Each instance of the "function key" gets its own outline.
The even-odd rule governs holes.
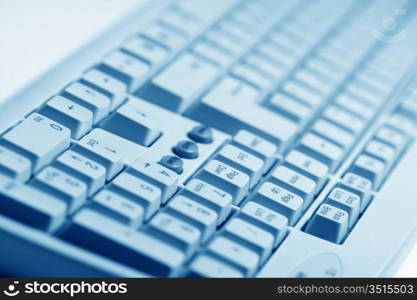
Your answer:
[[[213,141],[213,131],[210,127],[203,125],[196,125],[188,134],[188,136],[194,141],[198,143],[202,143],[206,144],[214,142]]]
[[[186,140],[182,140],[173,148],[173,152],[179,156],[179,157],[187,159],[193,159],[197,158],[199,154],[198,151],[198,147],[194,142]]]

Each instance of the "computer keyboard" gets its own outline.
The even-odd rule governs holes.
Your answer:
[[[22,240],[6,239],[18,254],[38,259],[40,263],[18,268],[17,258],[0,264],[6,274],[61,276],[154,276],[213,277],[378,275],[388,262],[384,258],[367,274],[360,266],[344,274],[335,252],[348,248],[349,238],[361,229],[371,236],[381,233],[359,225],[367,216],[368,207],[379,202],[379,194],[415,138],[417,109],[416,78],[412,71],[417,57],[417,22],[414,1],[342,1],[320,0],[278,1],[268,0],[246,1],[188,1],[172,1],[149,24],[127,38],[72,81],[21,120],[2,133],[0,139],[0,227],[7,228],[17,221],[13,234],[30,233]],[[400,11],[396,32],[382,40],[372,34],[386,17]],[[284,261],[315,242],[312,260],[295,268]],[[403,40],[392,40],[402,32],[411,33]],[[380,222],[389,222],[387,213]],[[346,250],[352,258],[359,254]]]

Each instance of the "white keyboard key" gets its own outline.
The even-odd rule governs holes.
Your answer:
[[[89,207],[96,211],[111,217],[111,218],[134,228],[138,228],[142,223],[144,219],[144,211],[143,207],[130,200],[115,193],[106,189],[102,189],[99,193],[95,195]]]
[[[175,51],[182,47],[186,40],[181,35],[161,24],[153,23],[140,33],[149,39],[154,41],[164,46],[170,50]]]
[[[302,139],[298,148],[299,151],[304,153],[324,163],[329,166],[329,171],[332,172],[336,168],[343,156],[343,149],[333,143],[321,138],[316,135],[311,133],[307,133]]]
[[[103,71],[125,83],[128,87],[128,90],[133,92],[144,82],[149,72],[150,68],[147,64],[142,61],[137,59],[129,54],[124,53],[120,51],[114,51],[109,54],[105,57],[101,63],[100,67]]]
[[[87,194],[87,185],[80,180],[67,174],[52,166],[48,166],[38,173],[35,178],[31,181],[31,185],[54,197],[62,200],[66,202],[68,207],[68,213],[71,214],[79,208],[85,203]]]
[[[398,131],[394,129],[390,128],[386,126],[382,126],[377,132],[375,136],[375,138],[385,143],[394,147],[395,147],[396,151],[399,153],[403,150],[407,143],[407,138],[405,135]]]
[[[7,179],[3,180],[0,176],[0,194],[1,200],[0,213],[11,217],[21,222],[48,232],[54,232],[64,223],[66,215],[67,209],[66,203],[31,186],[13,182],[11,182]]]
[[[242,208],[236,217],[243,219],[255,225],[272,234],[274,238],[273,248],[277,247],[282,241],[286,235],[287,231],[288,219],[284,216],[276,212],[253,201],[248,201]]]
[[[221,65],[219,66],[225,67],[231,64],[234,58],[234,57],[216,45],[209,43],[205,41],[199,41],[194,45],[193,52],[194,52],[198,54],[216,64]]]
[[[30,178],[31,172],[31,161],[23,156],[20,155],[0,145],[0,173],[4,174],[16,180],[21,182],[26,181]]]
[[[295,225],[295,224],[301,216],[304,207],[305,207],[303,198],[292,192],[288,190],[270,182],[264,182],[261,186],[257,192],[250,200],[260,204],[284,216],[288,219],[288,225],[291,226]]]
[[[388,119],[387,124],[388,125],[393,128],[398,130],[405,134],[408,134],[415,131],[415,126],[412,121],[412,120],[404,116],[397,113],[398,114],[394,114]]]
[[[192,225],[198,228],[201,232],[201,242],[203,243],[207,241],[214,233],[216,229],[218,216],[215,211],[189,198],[180,195],[171,200],[167,205],[165,211],[166,212],[175,216],[181,218]]]
[[[179,9],[173,8],[167,12],[162,15],[159,21],[164,24],[181,32],[185,35],[190,38],[194,36],[201,28],[202,23],[201,20],[193,15],[183,11]]]
[[[309,177],[315,181],[319,189],[322,187],[326,180],[326,175],[328,174],[329,168],[324,164],[319,161],[314,159],[303,153],[296,150],[292,150],[286,157],[285,160],[285,164],[289,166],[299,172]]]
[[[364,120],[369,120],[373,117],[376,112],[376,110],[368,105],[357,99],[352,96],[350,96],[346,94],[342,94],[337,97],[335,103],[339,106],[346,110],[351,112]]]
[[[270,79],[274,82],[277,82],[283,78],[286,73],[281,66],[275,64],[269,59],[265,57],[258,54],[250,54],[245,58],[245,62],[249,65],[259,70],[263,73],[267,74]]]
[[[252,67],[245,64],[238,64],[238,65],[234,67],[232,71],[233,75],[250,84],[261,90],[265,90],[270,86],[274,83],[273,82],[272,79],[267,76],[266,75],[261,73]]]
[[[126,99],[127,85],[119,80],[97,69],[94,68],[87,71],[80,79],[81,83],[85,84],[97,90],[105,95],[111,99],[111,110],[114,110],[116,108]]]
[[[259,255],[243,246],[225,237],[219,236],[210,242],[208,246],[208,251],[213,254],[226,260],[235,267],[244,273],[246,277],[251,277],[255,272],[260,262],[260,259]]]
[[[193,179],[188,182],[181,194],[189,198],[201,203],[209,208],[213,209],[218,215],[218,226],[230,215],[232,202],[233,200],[231,195],[217,188],[216,187],[198,179]]]
[[[81,138],[84,135],[92,128],[93,122],[93,113],[89,110],[82,106],[64,97],[60,96],[55,96],[50,100],[40,109],[39,113],[63,125],[71,130],[71,134],[72,138],[77,139]]]
[[[246,151],[255,155],[262,159],[264,163],[263,173],[266,173],[271,167],[275,160],[274,156],[278,150],[276,146],[272,143],[246,130],[240,130],[233,138],[232,143],[238,146]]]
[[[237,218],[232,218],[223,228],[221,234],[222,235],[229,238],[234,241],[235,241],[256,252],[260,257],[260,263],[262,264],[269,256],[272,250],[274,241],[272,234],[244,220]]]
[[[214,66],[193,54],[189,53],[185,53],[168,66],[160,73],[152,79],[151,84],[141,95],[143,98],[175,112],[182,113],[194,103],[196,99],[216,78],[219,74],[219,70]]]
[[[333,142],[346,149],[351,147],[355,139],[354,135],[348,131],[324,119],[319,119],[314,123],[312,127],[312,131],[316,134],[323,137],[328,140]]]
[[[249,190],[249,183],[250,179],[249,176],[223,163],[216,160],[212,160],[207,164],[206,164],[202,170],[197,174],[197,178],[209,183],[231,194],[233,198],[233,202],[236,204],[240,203]]]
[[[236,57],[240,54],[246,49],[247,45],[241,42],[243,41],[237,42],[239,41],[235,38],[231,37],[230,34],[228,34],[221,30],[212,30],[207,33],[206,33],[204,37],[207,41],[216,45],[220,48],[226,51],[235,57]]]
[[[340,244],[346,235],[348,228],[348,213],[331,205],[327,204],[322,204],[317,211],[313,216],[307,225],[306,232],[334,243]]]
[[[305,103],[311,107],[316,108],[322,104],[324,100],[324,97],[309,88],[308,87],[294,81],[289,81],[284,84],[282,90],[285,92],[295,97],[299,100]]]
[[[117,146],[109,143],[106,140],[102,139],[92,131],[87,135],[82,138],[76,145],[73,150],[95,161],[106,168],[107,175],[105,179],[110,180],[119,173],[121,172],[124,166],[123,161],[124,155]]]
[[[276,93],[271,99],[268,105],[270,109],[277,112],[293,121],[298,123],[302,126],[311,118],[313,111],[309,107],[302,103],[296,100],[291,97],[281,93]]]
[[[218,161],[223,162],[240,171],[246,174],[250,177],[250,189],[261,179],[263,168],[263,161],[259,158],[233,145],[229,144],[222,148],[215,157]]]
[[[92,195],[102,187],[104,186],[106,177],[106,171],[104,167],[94,161],[87,158],[69,149],[56,159],[56,161],[52,164],[59,169],[62,170],[70,175],[80,179],[88,185],[88,196]]]
[[[369,179],[365,178],[353,173],[349,172],[343,176],[340,187],[349,191],[359,196],[361,200],[361,211],[362,213],[369,203],[371,199],[372,183]]]
[[[164,62],[168,56],[169,52],[164,48],[153,42],[146,39],[142,37],[137,37],[135,36],[126,41],[122,46],[123,49],[133,55],[146,61],[153,66],[157,66]]]
[[[189,114],[194,118],[205,124],[215,127],[233,135],[241,129],[250,131],[254,134],[267,139],[275,143],[281,150],[287,146],[295,136],[299,129],[297,124],[284,117],[277,114],[264,107],[260,106],[257,102],[258,98],[257,90],[232,77],[226,77],[221,81],[202,99],[202,103],[194,110]]]
[[[299,70],[293,75],[295,79],[303,83],[316,90],[320,93],[325,96],[327,96],[335,89],[335,85],[331,84],[327,79],[319,76],[318,74],[308,70],[308,69],[303,68]]]
[[[177,248],[178,248],[184,252],[187,258],[191,256],[196,250],[201,236],[201,232],[195,227],[185,222],[180,219],[166,213],[160,211],[156,216],[152,218],[147,227],[146,230],[147,233],[156,238],[160,239]]]
[[[153,185],[157,186],[161,191],[161,200],[163,204],[177,191],[178,185],[178,176],[175,172],[171,170],[166,168],[159,164],[142,158],[138,158],[131,166],[127,171],[132,174],[139,177]]]
[[[93,112],[94,116],[94,124],[96,124],[109,114],[111,106],[111,102],[110,98],[90,87],[78,82],[75,82],[66,87],[62,94],[67,98],[78,104],[83,106]]]
[[[190,277],[219,278],[240,278],[244,277],[243,273],[229,265],[226,264],[219,260],[212,257],[208,255],[203,254],[198,256],[194,259],[190,265]]]
[[[91,209],[83,209],[74,216],[70,227],[60,236],[65,240],[91,250],[105,256],[137,269],[141,270],[155,276],[172,276],[177,275],[180,267],[185,262],[185,255],[179,250],[145,233],[136,231],[136,230]]]
[[[333,206],[343,210],[347,212],[349,216],[349,228],[351,228],[359,217],[360,209],[361,203],[360,205],[360,200],[359,196],[355,194],[338,187],[335,187],[326,198],[325,202]]]
[[[391,167],[396,158],[397,152],[395,148],[385,143],[379,141],[375,139],[374,139],[369,142],[365,148],[365,153],[377,158],[381,160],[385,163],[387,170]]]
[[[346,111],[335,106],[329,106],[324,112],[323,117],[336,124],[346,129],[352,133],[356,135],[363,130],[366,125],[364,121],[350,113]]]
[[[298,59],[297,57],[279,49],[277,46],[269,42],[263,42],[256,48],[255,52],[256,51],[262,55],[266,56],[267,58],[272,60],[275,64],[280,65],[282,66],[283,70],[287,71],[292,68],[296,64]]]
[[[147,220],[157,212],[160,207],[161,203],[161,190],[157,187],[135,176],[128,173],[122,173],[115,178],[110,184],[108,188],[113,191],[137,203],[143,207],[145,212],[145,220]]]
[[[307,177],[285,166],[278,166],[274,171],[271,176],[270,180],[274,182],[279,186],[285,188],[302,197],[304,201],[304,207],[309,206],[314,196],[317,189],[317,185],[314,181]]]
[[[158,139],[161,135],[161,131],[159,126],[159,122],[156,116],[143,107],[139,107],[131,102],[127,102],[120,107],[116,112],[101,125],[102,128],[106,130],[138,144],[148,147]]]
[[[360,154],[356,159],[351,167],[350,171],[368,179],[371,181],[374,188],[378,188],[380,185],[384,177],[386,169],[386,165],[381,161],[370,156],[365,154]]]
[[[3,145],[19,154],[24,156],[31,160],[32,167],[32,171],[36,172],[49,163],[58,155],[70,146],[70,130],[63,126],[39,114],[33,113],[21,123],[5,134],[3,136],[0,142]]]

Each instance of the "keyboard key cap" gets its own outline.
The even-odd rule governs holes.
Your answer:
[[[372,185],[371,181],[354,173],[348,172],[343,176],[341,184],[338,186],[359,196],[361,200],[361,211],[362,213],[369,203],[371,199],[371,195]]]
[[[201,29],[202,21],[197,18],[193,15],[183,11],[179,9],[174,8],[163,14],[159,21],[163,24],[180,32],[181,32],[189,38],[194,36]]]
[[[127,102],[120,107],[113,115],[100,125],[103,129],[113,133],[138,144],[148,147],[153,143],[161,136],[161,132],[158,119],[145,108],[139,107],[132,102]]]
[[[180,157],[186,159],[193,159],[197,158],[199,154],[198,152],[199,150],[197,144],[191,141],[187,140],[183,140],[178,142],[176,146],[173,148],[173,152]]]
[[[365,153],[383,161],[386,166],[386,170],[390,169],[393,163],[397,157],[397,153],[394,147],[388,145],[375,139],[372,139],[367,145],[365,148]]]
[[[111,106],[111,101],[108,97],[101,93],[85,85],[78,82],[74,82],[67,87],[65,89],[62,93],[64,97],[65,97],[82,106],[83,106],[93,112],[94,118],[94,124],[96,124],[109,114]]]
[[[323,112],[323,117],[331,122],[344,128],[352,133],[356,135],[360,133],[364,129],[365,125],[366,125],[364,121],[350,113],[346,111],[335,106],[330,106]]]
[[[181,174],[183,171],[183,167],[184,163],[182,159],[174,155],[164,155],[159,162],[161,165],[173,171],[178,174]]]
[[[198,178],[215,186],[231,194],[233,198],[233,202],[236,204],[240,203],[244,197],[247,193],[249,188],[249,183],[250,179],[249,176],[227,165],[216,160],[212,160],[197,174],[197,178]]]
[[[277,82],[283,78],[286,73],[281,66],[282,65],[274,64],[273,61],[264,56],[254,53],[251,54],[248,54],[245,59],[246,64],[253,67],[255,69],[266,75],[267,78],[274,82]]]
[[[106,179],[110,180],[119,173],[121,172],[124,166],[123,162],[124,154],[118,149],[117,145],[113,145],[109,143],[105,140],[100,138],[93,130],[92,132],[82,138],[73,148],[73,150],[105,167],[107,174]]]
[[[142,206],[139,205],[134,202],[107,189],[104,189],[95,195],[89,207],[94,210],[103,214],[126,225],[134,228],[138,228],[142,224],[144,217],[145,212]]]
[[[182,196],[177,196],[169,202],[166,207],[165,212],[182,219],[187,222],[196,227],[201,231],[201,242],[204,243],[212,236],[216,229],[218,216],[215,211],[189,198]]]
[[[157,163],[153,162],[147,160],[142,158],[138,158],[127,171],[127,172],[140,178],[159,188],[161,191],[161,199],[163,204],[177,191],[178,185],[178,175],[173,171],[168,169]]]
[[[289,81],[284,84],[282,90],[285,92],[292,96],[293,96],[307,105],[313,108],[316,108],[322,104],[324,100],[324,97],[319,94],[319,93],[304,85],[295,81]]]
[[[215,211],[218,216],[218,226],[231,214],[232,196],[228,193],[224,192],[224,191],[217,188],[216,187],[198,179],[193,179],[188,182],[183,191],[181,191],[180,195],[183,195],[200,203]]]
[[[261,205],[266,207],[284,216],[288,219],[288,225],[291,226],[295,225],[295,224],[301,216],[303,210],[304,202],[302,198],[294,193],[287,190],[270,182],[266,182],[262,184],[257,192],[250,200]]]
[[[188,133],[188,137],[192,139],[194,141],[198,143],[208,144],[213,142],[213,131],[210,127],[203,125],[198,125],[194,127],[193,127],[191,131]]]
[[[335,104],[352,113],[366,121],[371,119],[375,114],[376,110],[368,105],[359,100],[354,98],[354,97],[344,94],[337,96]]]
[[[58,155],[70,146],[70,131],[65,127],[37,113],[33,113],[21,123],[5,134],[0,141],[1,144],[15,152],[24,156],[31,160],[32,166],[32,171],[36,172],[49,163]],[[39,141],[48,141],[47,143]]]
[[[371,181],[374,188],[378,188],[380,185],[384,177],[386,169],[386,165],[381,161],[370,156],[365,154],[362,154],[357,157],[352,166],[350,171],[368,179]]]
[[[201,236],[201,232],[195,227],[171,215],[167,214],[163,212],[160,212],[154,217],[150,220],[148,227],[146,228],[146,232],[153,237],[158,238],[177,248],[178,248],[184,252],[187,258],[191,256],[196,250]]]
[[[154,67],[159,65],[164,62],[167,58],[169,53],[166,49],[153,42],[142,37],[133,37],[128,40],[122,45],[122,49],[128,52],[132,55],[144,60]]]
[[[296,150],[293,150],[286,156],[285,161],[285,165],[287,165],[298,172],[314,180],[319,188],[323,186],[326,180],[326,176],[328,173],[328,167],[324,164],[308,156],[303,153]]]
[[[182,47],[186,40],[181,35],[165,26],[161,24],[157,23],[153,23],[144,30],[141,34],[142,35],[151,40],[160,44],[168,49],[168,50],[175,51]]]
[[[185,259],[185,255],[181,251],[158,240],[144,233],[135,230],[112,219],[90,209],[84,209],[73,217],[73,222],[69,228],[61,235],[63,239],[96,252],[103,255],[137,269],[142,270],[154,276],[173,276],[177,274],[179,268],[183,263]]]
[[[50,100],[40,109],[39,113],[63,125],[71,130],[71,134],[72,138],[77,139],[81,138],[84,135],[92,128],[93,122],[93,113],[89,110],[82,106],[64,97],[60,96],[55,96]]]
[[[259,181],[262,175],[263,167],[263,161],[259,158],[233,145],[229,144],[222,148],[215,157],[217,160],[222,162],[246,174],[250,177],[250,188],[253,188],[255,184]]]
[[[394,129],[390,128],[386,126],[382,126],[376,133],[375,138],[385,143],[394,147],[398,153],[401,153],[402,151],[405,147],[407,143],[407,138],[405,135],[398,131]]]
[[[78,179],[67,174],[54,167],[48,166],[38,173],[34,179],[32,180],[30,185],[35,187],[50,195],[67,203],[68,209],[68,213],[71,214],[83,205],[85,202],[87,194],[87,185],[83,182]]]
[[[244,277],[242,272],[228,265],[223,262],[205,254],[201,254],[194,259],[190,265],[190,272],[189,277],[194,277],[217,278],[239,278]]]
[[[261,73],[254,68],[246,64],[238,64],[238,65],[234,67],[232,71],[233,75],[255,87],[262,90],[266,90],[273,83],[272,79],[264,74]]]
[[[316,135],[311,133],[307,133],[302,139],[298,148],[299,151],[328,165],[330,172],[334,171],[340,162],[343,156],[343,149],[333,143],[321,138]]]
[[[260,257],[254,251],[250,250],[243,246],[225,237],[219,236],[212,241],[208,246],[209,253],[228,262],[238,269],[243,272],[245,276],[249,277],[253,276],[260,262]]]
[[[240,211],[236,216],[237,217],[245,220],[268,232],[273,235],[274,239],[273,248],[277,247],[282,241],[286,235],[287,231],[288,219],[282,215],[277,213],[274,211],[256,203],[257,202],[249,201],[244,205]]]
[[[264,161],[263,173],[266,173],[271,167],[275,160],[274,156],[278,150],[276,146],[272,143],[260,137],[255,135],[248,131],[244,130],[240,130],[233,138],[232,143],[238,146],[244,150],[260,158]]]
[[[139,88],[141,84],[145,81],[150,69],[149,65],[140,60],[139,60],[132,56],[121,51],[114,51],[107,55],[103,60],[100,65],[100,69],[111,76],[116,78],[123,82],[128,86],[128,90],[132,92]]]
[[[281,186],[302,197],[304,201],[304,207],[309,206],[317,190],[317,185],[314,181],[307,177],[285,166],[278,166],[274,171],[271,176],[270,180],[274,182],[279,186]]]
[[[314,123],[312,127],[312,131],[316,134],[338,145],[343,148],[347,149],[351,147],[355,139],[353,134],[339,126],[332,123],[324,119],[319,119]]]
[[[80,80],[80,82],[93,88],[102,93],[111,99],[111,110],[114,110],[116,108],[126,99],[127,85],[121,81],[95,68],[89,70],[84,74]]]
[[[220,48],[218,46],[208,42],[204,41],[199,41],[194,45],[193,52],[194,52],[212,62],[222,67],[226,67],[230,65],[233,61],[234,57],[227,52]]]
[[[190,53],[186,53],[178,58],[160,73],[152,79],[150,86],[141,93],[141,97],[149,101],[157,104],[163,107],[176,112],[182,113],[193,104],[195,103],[196,99],[215,79],[219,74],[219,70],[215,67],[194,55]],[[191,81],[193,84],[189,85]]]
[[[70,175],[80,179],[88,185],[88,196],[92,195],[102,187],[104,186],[105,182],[106,175],[106,171],[104,167],[97,163],[71,150],[69,150],[60,155],[53,164],[54,166]]]
[[[393,114],[388,120],[386,124],[392,128],[396,129],[400,131],[405,134],[407,134],[414,131],[415,127],[412,121],[408,118],[399,114]]]
[[[343,240],[346,235],[348,228],[348,213],[331,205],[327,204],[321,204],[318,210],[313,216],[307,225],[306,232],[334,243],[340,244]]]
[[[31,226],[50,232],[54,232],[62,225],[65,220],[67,206],[65,202],[58,199],[30,186],[9,181],[9,179],[2,179],[0,174],[0,199],[1,197],[0,213],[6,215]]]
[[[206,41],[207,41],[214,44],[221,49],[234,56],[234,57],[238,57],[246,48],[246,46],[242,41],[238,41],[238,39],[233,37],[229,34],[222,30],[212,30],[207,33],[206,33],[204,37]]]
[[[21,182],[26,181],[30,178],[31,172],[31,161],[23,156],[20,155],[0,145],[0,173],[4,174],[16,180]]]
[[[269,256],[272,250],[274,240],[272,235],[268,232],[263,230],[256,226],[244,220],[237,218],[232,218],[223,228],[221,234],[226,237],[230,238],[231,240],[235,241],[256,252],[260,257],[260,263],[262,264]]]
[[[313,111],[309,107],[302,103],[282,93],[278,93],[273,96],[268,104],[268,108],[300,124],[300,126],[304,126],[307,121],[311,118]]]
[[[349,228],[352,228],[359,216],[361,203],[360,205],[360,199],[358,195],[352,193],[345,190],[341,188],[335,187],[326,198],[325,202],[348,213],[349,217]]]
[[[157,187],[131,174],[127,173],[122,173],[115,178],[110,184],[108,188],[118,194],[126,198],[131,200],[140,205],[144,208],[145,214],[145,220],[147,220],[156,213],[159,208],[161,204],[161,190]]]

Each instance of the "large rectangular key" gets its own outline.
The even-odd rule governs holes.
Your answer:
[[[5,134],[0,141],[0,144],[28,158],[32,164],[32,171],[36,172],[49,163],[59,154],[69,147],[70,143],[70,130],[56,122],[49,119],[37,113],[33,113],[21,123]]]
[[[141,96],[145,99],[176,112],[182,113],[193,104],[200,93],[209,86],[219,74],[219,69],[192,54],[186,53],[180,57],[153,79],[150,86],[144,90]]]
[[[273,112],[257,103],[259,95],[256,90],[236,79],[230,77],[226,77],[221,81],[202,99],[202,103],[194,110],[190,113],[192,117],[204,123],[234,135],[241,129],[247,130],[259,136],[275,143],[280,150],[286,147],[295,136],[298,130],[298,125],[288,119]]]
[[[0,172],[19,181],[25,181],[29,179],[31,172],[31,161],[28,159],[0,145]]]
[[[52,232],[59,228],[63,223],[65,219],[67,208],[67,206],[65,202],[47,194],[28,185],[13,182],[6,177],[0,174],[0,213],[11,217],[29,225],[48,232]]]
[[[156,276],[168,276],[175,275],[178,269],[185,259],[185,255],[180,251],[146,234],[129,227],[90,209],[84,209],[75,215],[71,226],[63,233],[62,238],[73,243],[81,246],[140,270],[142,270]]]

